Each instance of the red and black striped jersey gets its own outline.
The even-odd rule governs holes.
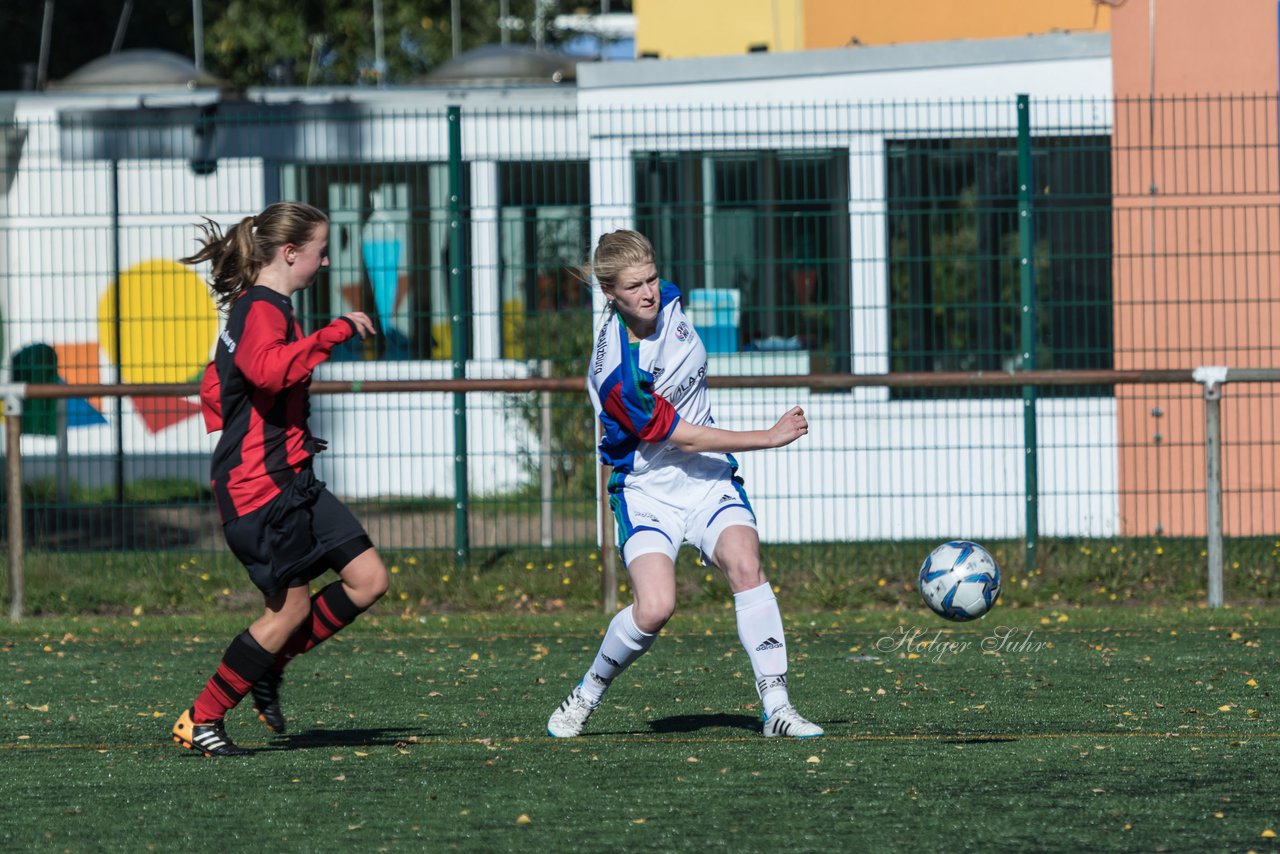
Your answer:
[[[206,368],[201,387],[203,413],[208,431],[223,430],[212,459],[212,483],[215,500],[224,523],[266,505],[291,482],[316,451],[308,426],[310,381],[313,369],[330,356],[334,347],[354,337],[358,330],[348,318],[338,318],[311,335],[302,338],[289,298],[263,286],[249,288],[234,304],[219,339],[214,361]]]

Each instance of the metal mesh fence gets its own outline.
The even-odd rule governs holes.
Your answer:
[[[813,431],[792,448],[746,456],[742,469],[769,544],[968,538],[1021,541],[1035,538],[1202,537],[1206,534],[1203,392],[1196,384],[1115,384],[1106,371],[1275,366],[1277,166],[1275,98],[991,100],[580,110],[571,99],[538,95],[519,107],[419,106],[405,94],[353,102],[116,108],[69,104],[18,115],[6,128],[0,243],[4,371],[13,383],[193,383],[210,357],[221,322],[198,269],[184,266],[203,216],[228,226],[277,199],[307,200],[331,214],[330,270],[296,302],[307,332],[350,309],[375,316],[381,335],[339,348],[315,379],[346,382],[583,377],[592,345],[593,295],[586,258],[598,235],[631,226],[652,237],[661,274],[678,285],[706,347],[711,377],[786,377],[791,386],[715,389],[716,420],[729,429],[763,428],[794,403],[806,407]],[[597,543],[593,418],[585,392],[481,391],[316,394],[311,427],[332,444],[316,463],[321,477],[353,506],[383,548],[494,552]],[[223,550],[206,478],[211,446],[194,397],[91,396],[24,402],[22,447],[29,549],[39,552],[165,551],[217,554]],[[1234,385],[1224,397],[1225,532],[1240,538],[1276,535],[1274,388]],[[952,378],[936,385],[871,384],[832,389],[805,377],[935,375]],[[1030,371],[1080,371],[1078,382],[1035,386],[986,384],[982,376]]]

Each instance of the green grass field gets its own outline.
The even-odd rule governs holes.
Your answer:
[[[259,751],[247,759],[206,760],[171,743],[168,727],[198,691],[242,617],[40,618],[0,629],[0,802],[7,805],[0,832],[2,850],[350,850],[591,851],[1274,850],[1280,830],[1280,712],[1276,707],[1280,609],[998,609],[980,623],[951,627],[921,609],[789,615],[793,697],[803,713],[826,726],[828,737],[805,741],[765,740],[758,735],[759,710],[731,614],[678,614],[655,648],[617,682],[582,738],[560,741],[545,736],[545,719],[589,662],[606,619],[590,615],[400,617],[390,605],[380,609],[291,667],[283,694],[291,732],[271,738],[245,703],[227,719],[231,737]]]

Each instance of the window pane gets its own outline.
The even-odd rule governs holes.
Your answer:
[[[587,163],[577,162],[527,162],[499,164],[500,210],[500,243],[503,328],[503,355],[507,358],[554,358],[563,336],[546,334],[553,324],[562,322],[585,327],[589,338],[591,293],[582,269],[589,251],[589,192]]]
[[[446,167],[442,164],[417,164],[298,167],[287,180],[296,183],[297,197],[326,211],[331,219],[330,269],[301,299],[300,322],[308,333],[349,311],[364,311],[378,324],[380,334],[364,340],[354,339],[333,350],[333,360],[390,360],[448,358],[451,334],[449,301]]]
[[[820,370],[847,370],[849,361],[849,267],[847,151],[754,151],[714,153],[638,154],[635,169],[638,226],[654,240],[660,273],[678,284],[687,294],[703,287],[734,292],[741,308],[739,325],[732,337],[731,349],[752,350],[787,349],[824,353]]]
[[[892,142],[887,148],[892,371],[1009,371],[1023,368],[1021,332],[1021,279],[1016,142],[1012,139],[933,139]],[[1111,268],[1110,149],[1107,137],[1067,137],[1033,139],[1034,265],[1037,369],[1109,368],[1112,363],[1110,285]],[[896,390],[895,396],[969,396],[973,390]],[[1101,393],[1099,388],[1045,388],[1044,394],[1076,395]],[[1020,394],[1012,387],[996,393]]]
[[[849,370],[849,272],[847,156],[826,152],[818,154],[781,153],[778,158],[778,204],[774,224],[780,293],[777,301],[778,333],[783,338],[796,340],[805,349],[826,354],[824,363],[814,367],[832,371]]]
[[[637,229],[649,237],[654,246],[660,275],[678,285],[686,292],[705,286],[705,273],[703,265],[704,221],[701,155],[694,153],[643,153],[636,156],[635,183],[637,204],[636,217]]]

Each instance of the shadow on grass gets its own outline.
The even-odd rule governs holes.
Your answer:
[[[717,714],[696,714],[671,716],[649,722],[650,730],[655,733],[690,733],[713,728],[728,728],[759,732],[761,724],[757,718],[752,716],[719,713]]]
[[[280,750],[354,747],[373,746],[394,746],[408,743],[409,737],[414,736],[420,738],[427,734],[414,730],[402,728],[367,728],[339,730],[311,729],[275,737],[271,741],[263,750]]]
[[[39,506],[25,508],[24,529],[27,548],[55,550],[123,551],[154,548],[159,549],[188,548],[216,541],[217,527],[215,511],[204,505],[184,506],[175,508],[131,504],[123,506]],[[7,538],[7,522],[0,523],[0,532]]]
[[[1015,742],[1020,739],[1012,736],[975,736],[973,737],[966,737],[946,738],[941,740],[944,744],[963,745],[973,745]]]

